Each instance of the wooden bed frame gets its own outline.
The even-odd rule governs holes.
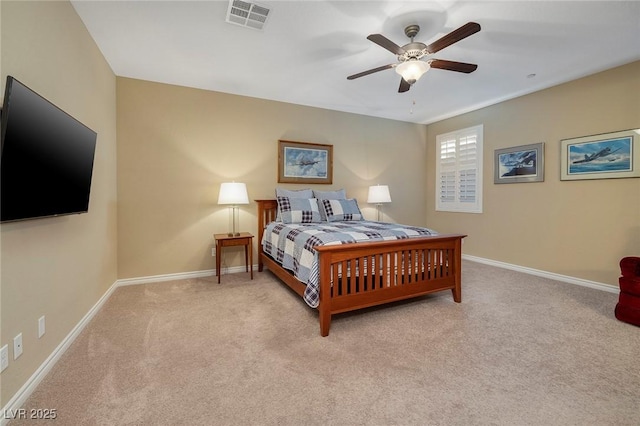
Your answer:
[[[428,237],[423,237],[395,240],[324,246],[317,246],[319,261],[319,317],[321,336],[328,336],[332,315],[415,297],[439,291],[450,289],[455,302],[461,302],[461,242],[466,235],[451,234]],[[277,200],[255,200],[258,204],[258,259],[259,271],[263,271],[264,265],[300,296],[304,294],[305,286],[263,251],[261,242],[266,225],[275,220],[277,211]],[[352,271],[343,275],[341,271]]]

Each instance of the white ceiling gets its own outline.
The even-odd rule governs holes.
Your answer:
[[[264,30],[249,29],[225,22],[229,1],[96,1],[74,0],[73,5],[116,75],[379,117],[426,124],[640,59],[640,1],[279,1],[261,0],[256,2],[271,9]],[[407,25],[418,24],[421,29],[415,40],[428,44],[470,21],[480,23],[481,31],[438,52],[436,58],[478,64],[478,69],[470,74],[432,69],[405,93],[398,93],[400,78],[392,68],[348,82],[346,76],[397,61],[395,55],[366,39],[368,34],[379,33],[401,46],[409,42],[403,31]]]

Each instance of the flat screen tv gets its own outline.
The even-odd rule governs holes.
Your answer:
[[[2,222],[15,221],[88,212],[95,149],[97,134],[93,131],[9,75],[6,84],[1,120],[0,208]]]

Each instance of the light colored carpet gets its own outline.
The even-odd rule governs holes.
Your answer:
[[[638,425],[640,421],[640,328],[616,320],[613,313],[617,295],[466,261],[463,265],[463,303],[455,304],[449,291],[412,301],[338,316],[333,320],[329,337],[320,337],[317,313],[268,272],[256,273],[252,282],[245,273],[223,276],[219,286],[212,277],[119,288],[27,401],[24,408],[56,408],[58,415],[57,424],[82,425],[202,424],[213,425],[258,424],[275,425]]]

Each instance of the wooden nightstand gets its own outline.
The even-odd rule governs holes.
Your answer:
[[[251,281],[253,278],[253,267],[252,240],[254,236],[247,232],[243,232],[238,236],[230,236],[227,234],[214,234],[214,238],[216,242],[216,275],[219,284],[220,282],[221,256],[222,248],[229,246],[244,246],[245,250],[245,259],[246,271],[250,273]]]

